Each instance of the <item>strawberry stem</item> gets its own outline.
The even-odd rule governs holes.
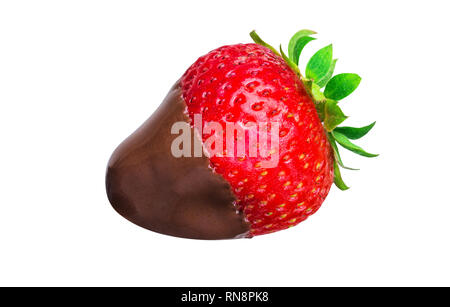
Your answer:
[[[281,56],[279,52],[278,54],[278,51],[270,45],[263,41],[256,32],[254,29],[250,34],[251,37],[255,43],[263,46],[270,49],[272,51],[276,54],[276,55]]]
[[[291,39],[289,43],[288,56],[284,53],[280,44],[280,52],[262,40],[256,32],[252,31],[250,35],[254,42],[267,48],[283,59],[303,83],[305,88],[315,105],[317,113],[327,132],[327,137],[333,151],[334,167],[334,182],[339,189],[346,190],[349,188],[343,181],[341,176],[340,167],[351,169],[344,166],[341,159],[338,148],[338,144],[344,148],[362,156],[369,157],[374,157],[378,155],[368,153],[358,146],[349,141],[349,139],[359,139],[370,131],[374,124],[359,128],[347,127],[336,127],[348,118],[346,117],[338,105],[338,101],[351,94],[358,86],[361,80],[359,76],[355,74],[340,74],[333,77],[335,66],[337,60],[332,58],[333,47],[329,45],[321,49],[313,55],[307,64],[305,72],[306,78],[302,75],[298,65],[300,55],[306,44],[315,39],[309,36],[317,33],[310,30],[299,30]],[[324,91],[320,90],[325,87]]]

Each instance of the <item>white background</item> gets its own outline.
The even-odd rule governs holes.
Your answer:
[[[1,1],[0,6],[0,130],[1,137],[0,170],[0,285],[167,286],[290,286],[340,285],[369,286],[450,285],[450,221],[448,144],[449,88],[449,9],[446,1],[248,1],[167,1]],[[337,72],[357,72],[364,78],[359,89],[342,103],[343,111],[349,115],[348,124],[363,125],[377,119],[376,127],[360,144],[369,151],[380,153],[380,158],[366,159],[352,154],[344,155],[346,164],[362,168],[359,172],[343,174],[351,189],[345,193],[333,188],[320,211],[296,228],[249,240],[199,241],[168,237],[139,228],[118,215],[109,204],[104,190],[104,176],[107,161],[114,148],[155,110],[171,86],[197,57],[221,45],[251,41],[247,34],[254,28],[268,43],[286,45],[291,35],[303,27],[319,31],[318,39],[306,47],[302,63],[317,49],[331,42],[338,59]]]

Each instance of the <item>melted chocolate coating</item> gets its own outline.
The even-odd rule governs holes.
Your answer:
[[[198,239],[224,239],[246,237],[250,227],[241,213],[236,211],[233,203],[235,199],[228,182],[209,168],[209,161],[207,157],[174,157],[171,152],[171,143],[179,135],[171,134],[172,124],[179,121],[190,122],[185,112],[186,105],[182,97],[179,82],[177,82],[168,94],[164,101],[151,117],[115,150],[109,161],[106,176],[106,187],[109,201],[117,212],[132,222],[142,227],[164,234],[180,237]],[[192,138],[197,137],[191,127]]]

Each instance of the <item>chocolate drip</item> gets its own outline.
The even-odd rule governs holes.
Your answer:
[[[110,202],[116,211],[133,223],[156,232],[179,237],[198,239],[226,239],[246,236],[249,230],[249,226],[241,213],[236,211],[233,203],[235,199],[228,182],[209,168],[209,161],[207,157],[174,157],[171,152],[171,143],[178,135],[170,133],[173,123],[180,121],[188,123],[189,119],[185,113],[186,105],[182,97],[179,82],[177,82],[168,94],[164,101],[151,117],[115,150],[108,164],[106,179],[107,194]],[[190,126],[192,138],[197,137]]]

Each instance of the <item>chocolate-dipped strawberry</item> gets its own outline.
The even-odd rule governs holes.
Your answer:
[[[256,44],[241,44],[220,47],[199,58],[174,85],[157,111],[135,132],[118,147],[109,161],[106,179],[107,194],[112,205],[120,214],[138,225],[157,232],[175,236],[199,239],[219,239],[249,237],[265,234],[297,225],[318,210],[328,193],[333,182],[342,190],[349,189],[341,179],[339,167],[343,167],[337,145],[367,157],[375,157],[349,141],[364,136],[375,124],[360,128],[338,127],[346,118],[337,102],[354,91],[361,79],[357,74],[340,74],[333,77],[336,61],[332,57],[331,45],[320,50],[309,60],[303,77],[297,65],[302,48],[312,40],[313,31],[303,30],[296,33],[289,42],[288,55],[277,51],[252,32],[251,36]]]

